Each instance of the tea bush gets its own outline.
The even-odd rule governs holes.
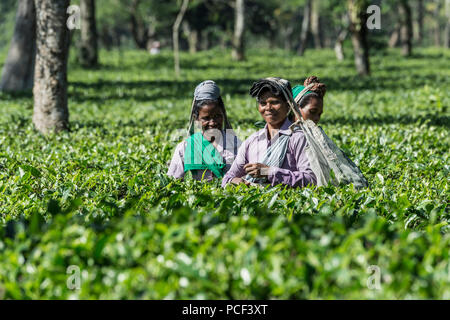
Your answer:
[[[9,299],[307,299],[414,299],[450,299],[449,170],[449,51],[423,48],[411,58],[404,60],[396,50],[372,57],[373,76],[365,79],[356,77],[351,57],[341,63],[336,61],[331,50],[307,51],[305,57],[297,57],[285,51],[249,51],[247,61],[240,63],[231,61],[228,52],[213,50],[192,55],[182,55],[182,77],[175,81],[170,51],[153,57],[138,51],[105,51],[101,53],[101,69],[88,71],[79,69],[72,55],[69,67],[69,100],[71,132],[45,137],[35,132],[32,125],[32,94],[0,94],[0,298]],[[283,76],[296,84],[313,73],[328,85],[321,125],[330,137],[358,164],[370,183],[370,189],[357,191],[350,186],[295,189],[231,187],[222,190],[219,182],[176,181],[166,176],[167,164],[180,138],[178,133],[187,126],[193,89],[201,80],[212,79],[219,83],[231,121],[242,140],[256,130],[255,122],[260,120],[255,101],[247,95],[252,82],[265,76]],[[80,271],[80,289],[73,289],[73,275],[70,270]]]

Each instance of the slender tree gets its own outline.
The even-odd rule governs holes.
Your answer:
[[[349,29],[351,33],[351,36],[354,54],[356,68],[359,75],[364,76],[370,75],[369,48],[367,37],[367,25],[366,25],[368,17],[366,10],[368,3],[364,0],[347,0],[347,3],[349,15]]]
[[[303,17],[301,29],[300,40],[300,44],[298,49],[298,53],[301,57],[304,53],[307,45],[308,36],[310,27],[311,11],[312,4],[312,0],[306,0],[305,6],[303,12]]]
[[[343,61],[345,57],[344,55],[343,44],[348,35],[349,23],[349,19],[347,14],[343,14],[341,19],[342,21],[342,26],[338,33],[334,48],[337,60],[339,61]]]
[[[147,43],[145,27],[141,21],[140,21],[138,13],[138,9],[140,2],[140,0],[133,0],[131,3],[130,13],[130,17],[131,31],[134,41],[136,45],[139,49],[146,49],[147,45]]]
[[[234,60],[240,61],[245,59],[244,46],[245,19],[245,0],[235,0],[235,20],[233,40],[232,42],[233,44],[232,56]]]
[[[189,53],[194,54],[197,52],[198,44],[198,31],[194,29],[192,29],[187,21],[184,21],[182,24],[183,33],[186,38],[187,38],[189,47]]]
[[[321,34],[320,31],[320,0],[314,0],[313,2],[312,0],[311,15],[311,32],[313,36],[315,48],[318,49],[322,48]]]
[[[417,41],[420,46],[423,42],[424,34],[424,18],[425,12],[424,1],[422,0],[418,0],[417,7]]]
[[[4,65],[1,77],[0,86],[0,91],[22,91],[32,89],[33,83],[34,67],[36,48],[36,14],[34,0],[19,0],[18,5],[14,32],[7,58]]]
[[[444,44],[445,48],[449,49],[450,47],[450,0],[446,0],[445,5],[446,27],[445,25],[445,40]]]
[[[388,44],[390,48],[395,48],[399,42],[400,36],[400,26],[398,25],[396,25],[394,30],[392,32],[389,38]]]
[[[442,1],[440,0],[435,0],[435,8],[433,13],[434,15],[434,22],[435,20],[434,29],[434,45],[438,47],[442,46],[441,45],[441,28],[440,21],[439,16],[440,18],[440,12],[442,4]]]
[[[345,57],[344,55],[343,44],[348,34],[348,30],[344,28],[339,32],[339,33],[337,38],[335,44],[334,48],[337,60],[339,61],[343,61]]]
[[[179,50],[179,32],[180,26],[183,20],[183,18],[188,8],[189,2],[189,0],[183,0],[181,7],[174,24],[173,27],[173,39],[174,59],[175,73],[178,78],[180,75],[180,71]]]
[[[137,48],[145,50],[149,50],[154,40],[155,33],[156,33],[154,25],[154,15],[147,16],[146,20],[151,20],[151,23],[148,25],[141,16],[142,16],[142,11],[145,10],[145,4],[149,5],[147,0],[143,2],[140,0],[132,0],[129,5],[130,6],[128,9],[130,17],[131,31],[132,36]]]
[[[81,42],[79,58],[82,66],[88,68],[96,67],[98,64],[98,54],[97,33],[95,11],[96,13],[95,4],[95,0],[80,0],[81,18]]]
[[[67,17],[66,11],[70,3],[70,0],[35,0],[37,23],[37,49],[33,91],[34,97],[34,107],[33,122],[37,130],[45,134],[68,129],[69,112],[67,102],[67,66],[69,33],[66,25]]]
[[[400,32],[402,44],[402,52],[404,56],[411,56],[412,52],[412,44],[413,32],[412,23],[411,8],[407,0],[399,0],[399,11],[400,23],[401,27],[400,28]]]

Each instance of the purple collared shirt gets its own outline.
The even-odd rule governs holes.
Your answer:
[[[279,131],[279,135],[290,135],[286,155],[282,163],[281,167],[270,167],[267,176],[269,183],[273,186],[280,184],[284,184],[293,187],[303,187],[309,184],[316,184],[316,177],[311,168],[306,154],[307,142],[303,132],[299,131],[292,133],[289,127],[292,123],[289,119],[286,119]],[[267,124],[265,128],[258,131],[250,136],[242,145],[239,150],[236,158],[230,169],[223,178],[222,183],[223,188],[234,178],[242,178],[246,176],[246,172],[243,165],[250,163],[261,163],[266,153],[267,149],[272,143],[268,137],[267,132]]]
[[[222,132],[224,139],[217,139],[218,143],[215,147],[220,154],[223,158],[225,163],[226,163],[225,172],[229,170],[233,162],[242,143],[234,134],[227,132],[226,133]],[[171,176],[178,179],[182,179],[185,175],[184,166],[184,156],[187,142],[185,140],[177,145],[167,173],[167,175]],[[205,181],[210,181],[216,176],[209,170],[192,170],[192,175],[193,179],[198,180],[202,180],[202,176]]]

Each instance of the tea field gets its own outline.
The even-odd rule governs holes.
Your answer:
[[[450,52],[436,49],[417,49],[413,57],[405,60],[396,49],[372,56],[372,77],[364,79],[356,77],[352,57],[337,63],[332,50],[307,51],[303,58],[284,51],[250,50],[246,62],[233,62],[228,51],[216,50],[181,56],[182,72],[180,79],[174,77],[172,55],[166,51],[155,57],[139,51],[101,51],[101,68],[89,71],[80,69],[71,54],[69,66],[69,101],[71,132],[45,137],[33,131],[32,120],[32,94],[0,94],[0,299],[450,299],[450,221],[449,204]],[[252,82],[262,77],[281,76],[296,84],[312,73],[328,85],[321,125],[325,131],[358,164],[370,183],[370,189],[357,191],[351,186],[293,189],[279,187],[263,189],[241,186],[222,189],[219,182],[176,181],[166,176],[167,164],[187,125],[194,87],[203,80],[212,79],[219,84],[232,123],[242,140],[258,129],[254,123],[260,120],[255,101],[247,94]]]

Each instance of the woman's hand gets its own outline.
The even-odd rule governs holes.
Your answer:
[[[249,163],[244,166],[246,173],[255,178],[259,178],[266,177],[268,174],[269,166],[266,165],[261,163],[252,163],[254,164]]]
[[[238,177],[231,179],[231,183],[238,185],[239,184],[244,184],[248,186],[249,184],[250,186],[250,182],[246,180],[245,180],[242,178],[236,178]]]

